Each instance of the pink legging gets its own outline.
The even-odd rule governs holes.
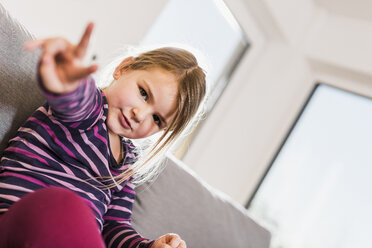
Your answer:
[[[6,213],[0,216],[0,247],[41,247],[52,248],[65,247],[88,247],[92,248],[99,247],[105,247],[101,234],[92,211],[82,199],[75,193],[69,190],[57,187],[51,187],[40,189],[28,194],[12,205]]]

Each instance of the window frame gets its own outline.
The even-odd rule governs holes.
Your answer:
[[[251,204],[258,192],[261,186],[265,180],[270,170],[272,169],[275,162],[279,155],[289,138],[302,116],[318,87],[322,85],[328,86],[340,90],[359,96],[372,100],[372,94],[364,93],[361,88],[355,87],[355,85],[350,85],[348,88],[340,84],[334,84],[318,80],[314,82],[314,83],[312,88],[305,101],[302,105],[299,112],[286,133],[274,155],[270,159],[270,161],[268,165],[260,178],[258,183],[256,184],[254,189],[250,195],[244,206],[248,211]],[[371,89],[372,91],[372,84]]]

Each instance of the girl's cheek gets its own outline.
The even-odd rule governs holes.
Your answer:
[[[141,127],[139,131],[139,135],[144,138],[149,136],[155,133],[154,127],[153,126],[151,122],[150,121],[146,121]]]
[[[139,103],[140,105],[140,99],[134,95],[127,95],[122,97],[121,98],[121,105],[131,107],[138,107]]]

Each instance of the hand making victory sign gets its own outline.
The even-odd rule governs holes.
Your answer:
[[[98,69],[98,65],[83,66],[83,59],[86,53],[89,42],[94,25],[93,23],[89,23],[86,28],[84,33],[80,41],[77,45],[72,44],[64,38],[51,38],[28,41],[25,45],[25,50],[33,50],[41,47],[43,50],[40,61],[39,71],[43,85],[46,89],[54,93],[59,94],[70,92],[77,88],[82,79],[83,79]]]

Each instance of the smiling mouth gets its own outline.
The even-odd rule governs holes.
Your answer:
[[[120,117],[120,120],[123,127],[127,129],[131,129],[131,125],[127,118],[122,114]]]

